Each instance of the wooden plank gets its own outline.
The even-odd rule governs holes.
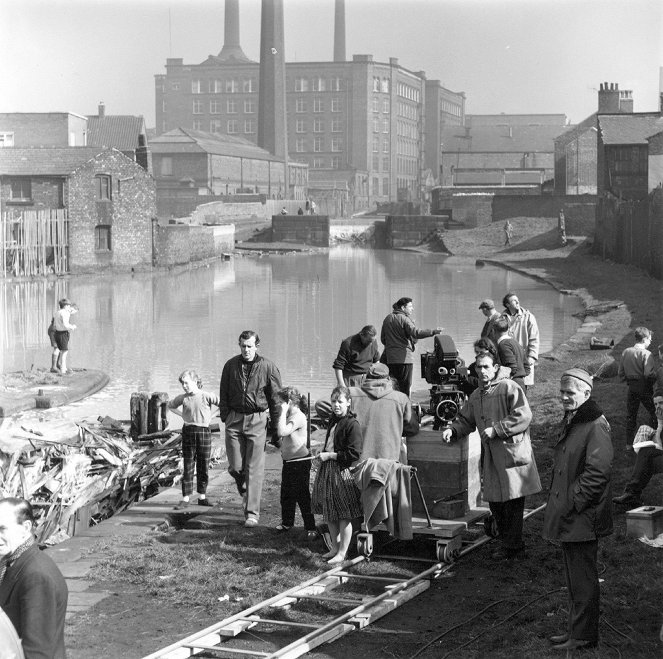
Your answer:
[[[394,595],[393,598],[382,600],[366,610],[350,618],[348,622],[351,622],[361,629],[371,624],[380,618],[427,590],[430,586],[430,581],[427,580],[418,582]]]
[[[269,657],[278,657],[284,659],[294,659],[325,643],[329,643],[345,635],[350,632],[355,630],[355,625],[347,623],[341,623],[305,643],[289,649],[287,646]]]

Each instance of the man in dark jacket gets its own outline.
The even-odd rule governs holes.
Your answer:
[[[268,421],[270,416],[274,433],[279,414],[274,396],[281,387],[281,380],[278,368],[269,360],[257,354],[260,339],[256,332],[247,329],[240,334],[239,343],[241,353],[227,361],[223,369],[220,385],[219,405],[221,419],[225,425],[225,439],[229,473],[235,478],[239,492],[244,496],[245,527],[257,526],[259,520],[261,495],[264,476],[265,446]]]
[[[525,393],[527,389],[524,380],[525,376],[529,373],[529,363],[526,364],[525,352],[515,339],[511,338],[508,332],[509,327],[507,319],[500,315],[494,322],[493,326],[496,338],[495,342],[497,347],[498,357],[501,365],[510,369],[510,379],[514,380],[521,387]]]
[[[500,317],[500,313],[495,309],[495,305],[493,299],[483,299],[479,306],[479,309],[486,318],[486,321],[481,331],[480,337],[489,339],[494,343],[496,343],[497,337],[494,326],[494,322]]]
[[[611,468],[613,453],[609,424],[595,401],[590,398],[593,385],[592,376],[582,368],[571,368],[562,375],[560,386],[560,397],[565,414],[554,451],[552,480],[544,519],[543,538],[561,543],[569,598],[569,613],[566,633],[550,637],[554,649],[565,651],[594,647],[598,644],[599,610],[599,586],[597,564],[598,538],[612,533],[611,482]]]
[[[409,397],[412,381],[415,347],[419,338],[431,337],[442,332],[442,328],[430,329],[418,329],[411,317],[413,313],[413,303],[411,298],[403,297],[396,301],[392,306],[393,311],[384,319],[381,331],[381,341],[384,346],[382,361],[387,364],[390,374],[397,382],[400,391]]]
[[[23,499],[7,498],[0,500],[0,606],[9,618],[21,640],[25,659],[65,659],[64,628],[68,594],[67,585],[57,566],[48,555],[40,551],[34,540],[33,534],[34,516],[31,504]]]

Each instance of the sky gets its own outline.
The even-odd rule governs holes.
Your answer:
[[[658,110],[660,68],[663,64],[663,2],[659,0],[346,0],[346,55],[372,54],[375,61],[387,62],[393,56],[407,69],[425,72],[428,79],[436,79],[453,92],[465,92],[467,114],[520,113],[564,113],[571,123],[577,123],[597,110],[597,90],[601,82],[618,83],[620,88],[633,90],[635,113]],[[144,115],[149,128],[155,124],[154,74],[164,74],[166,57],[182,58],[185,64],[198,64],[222,49],[224,32],[224,0],[0,0],[0,112],[70,112],[96,115],[99,101],[105,102],[107,114]],[[333,55],[334,0],[284,0],[286,61],[330,61]],[[258,60],[261,0],[240,0],[240,41],[246,56]]]

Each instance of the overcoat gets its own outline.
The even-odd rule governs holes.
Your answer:
[[[502,502],[533,494],[542,490],[528,430],[533,415],[521,386],[509,379],[510,370],[501,366],[496,376],[485,389],[476,389],[462,407],[457,419],[452,423],[452,429],[458,437],[466,436],[477,428],[482,438],[483,454],[482,463],[483,497],[488,502]],[[486,439],[482,431],[491,426],[497,434],[491,439]]]
[[[577,411],[568,425],[563,423],[554,449],[553,470],[548,501],[544,515],[543,538],[563,542],[577,542],[590,541],[602,536],[609,535],[612,531],[611,467],[613,454],[609,423],[594,400],[589,398]]]
[[[531,358],[534,362],[538,361],[540,340],[538,325],[535,317],[529,310],[520,308],[518,314],[512,315],[505,310],[503,317],[507,319],[509,326],[508,334],[518,342],[524,350],[526,359]],[[532,365],[530,372],[526,377],[524,381],[526,385],[532,385],[534,382],[534,365]]]

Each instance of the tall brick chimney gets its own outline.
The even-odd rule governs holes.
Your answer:
[[[598,94],[598,113],[620,113],[619,98],[619,91],[618,84],[605,82],[600,84],[600,88]]]
[[[259,75],[258,120],[257,144],[285,162],[286,178],[281,191],[287,199],[288,190],[287,171],[287,132],[286,111],[283,0],[262,0],[261,11],[260,58]],[[271,178],[273,187],[275,182]]]
[[[663,67],[659,67],[659,112],[663,115]]]
[[[227,61],[250,62],[251,60],[244,54],[240,45],[239,3],[239,0],[225,0],[224,29],[224,44],[218,56],[222,60]]]
[[[105,117],[105,103],[101,100],[98,105],[98,116],[100,119]]]
[[[633,113],[633,99],[632,90],[620,90],[619,111],[622,113]]]
[[[334,62],[341,62],[346,61],[345,16],[345,0],[335,0],[335,11],[334,34]]]

